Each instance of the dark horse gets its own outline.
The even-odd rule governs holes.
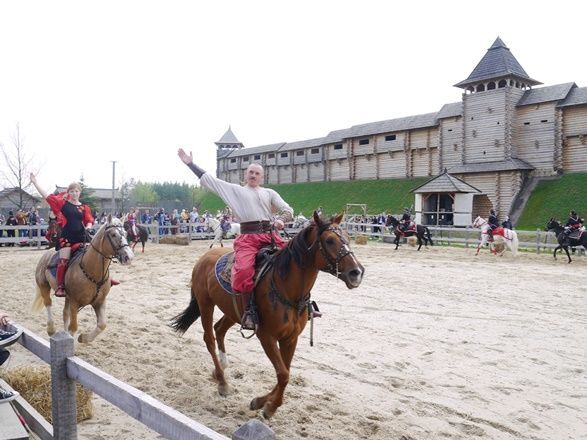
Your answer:
[[[125,220],[124,224],[124,228],[127,234],[130,243],[132,243],[132,250],[134,251],[136,244],[140,241],[142,245],[142,253],[144,253],[145,243],[147,242],[149,235],[148,229],[146,227],[139,225],[135,225],[136,229],[138,232],[138,236],[133,234],[131,226],[129,222]]]
[[[310,300],[310,292],[320,271],[329,273],[344,281],[348,289],[359,287],[365,270],[355,257],[339,225],[343,215],[324,221],[314,212],[314,221],[291,239],[286,247],[275,254],[272,266],[255,287],[255,296],[260,322],[256,335],[276,371],[277,385],[268,393],[254,398],[249,405],[252,410],[263,409],[263,417],[270,418],[282,404],[284,391],[288,383],[290,367],[298,339],[308,320],[308,304]],[[220,395],[228,395],[229,389],[223,370],[227,365],[224,339],[228,329],[241,320],[240,301],[235,301],[218,283],[215,273],[215,266],[218,259],[229,251],[225,248],[214,248],[204,254],[195,265],[192,274],[190,305],[181,313],[173,318],[171,325],[181,335],[201,316],[205,343],[214,363],[213,376],[217,382]],[[213,313],[216,305],[224,314],[213,326]],[[217,356],[216,344],[220,352]]]
[[[400,229],[400,221],[392,215],[388,215],[387,217],[385,226],[389,227],[392,226],[395,237],[394,244],[396,244],[396,250],[398,249],[399,245],[400,238],[403,237],[416,236],[418,241],[418,252],[424,243],[427,247],[429,242],[431,246],[433,243],[430,232],[428,227],[416,223],[416,230],[410,230],[404,231]]]
[[[546,225],[546,232],[551,230],[555,232],[559,245],[554,250],[554,258],[556,259],[557,250],[564,249],[567,255],[569,264],[572,261],[570,255],[568,248],[571,247],[573,248],[578,246],[582,246],[587,250],[587,232],[578,230],[579,234],[578,238],[572,238],[564,233],[564,228],[559,221],[552,217]]]

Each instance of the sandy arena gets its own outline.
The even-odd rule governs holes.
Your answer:
[[[299,340],[283,405],[268,422],[279,439],[472,439],[585,439],[587,406],[586,371],[587,258],[577,257],[570,266],[564,257],[555,262],[550,254],[494,257],[485,250],[476,258],[473,249],[435,247],[418,251],[404,245],[396,252],[390,244],[371,243],[353,248],[367,271],[361,287],[351,291],[329,274],[320,274],[312,294],[325,316],[315,322],[314,347],[309,346],[309,325]],[[266,392],[276,383],[273,369],[256,339],[244,341],[233,326],[226,339],[230,365],[227,373],[233,392],[226,398],[220,397],[211,376],[212,362],[203,342],[200,321],[180,338],[166,324],[188,305],[190,274],[195,261],[206,251],[208,243],[201,241],[185,246],[147,244],[146,254],[138,254],[130,267],[113,266],[112,273],[123,282],[112,289],[107,302],[108,328],[90,345],[76,344],[76,355],[228,437],[242,424],[262,413],[248,410],[250,399]],[[0,254],[2,299],[0,305],[16,321],[46,339],[46,313],[32,314],[29,307],[34,297],[34,269],[42,251],[2,248]],[[78,427],[80,439],[153,439],[161,437],[105,401],[95,397],[95,416]],[[10,347],[13,355],[6,368],[41,361],[17,344]],[[80,311],[80,329],[87,330],[96,324],[92,308]],[[62,300],[57,299],[54,314],[61,329]]]

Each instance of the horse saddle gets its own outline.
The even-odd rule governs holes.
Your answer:
[[[234,265],[234,252],[229,252],[218,259],[215,266],[215,273],[217,281],[226,292],[232,295],[234,295],[231,285],[231,278],[232,268]],[[272,266],[275,253],[280,249],[274,246],[271,246],[260,249],[255,258],[255,266],[254,285],[256,286],[262,278]]]
[[[585,231],[581,229],[576,229],[572,231],[568,236],[569,239],[577,240],[581,240],[580,239],[582,235]]]
[[[51,258],[47,267],[53,277],[56,277],[56,269],[58,265],[59,259],[59,252],[55,252]],[[84,254],[85,250],[85,246],[81,246],[75,249],[68,262],[68,267],[73,262],[78,259]]]

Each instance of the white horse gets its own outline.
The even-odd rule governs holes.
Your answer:
[[[497,241],[495,240],[503,240],[514,256],[516,256],[518,251],[518,240],[517,233],[514,231],[506,228],[498,227],[493,232],[494,242],[490,242],[490,248],[492,253],[496,254],[494,245]],[[478,255],[480,248],[486,244],[489,237],[488,230],[490,226],[485,218],[478,216],[474,221],[472,226],[481,229],[481,240],[477,248],[476,256]],[[505,245],[502,252],[498,255],[502,255],[505,251]]]
[[[207,217],[204,223],[207,228],[211,228],[215,235],[213,240],[209,247],[212,248],[215,243],[219,243],[222,248],[223,246],[222,242],[223,238],[233,238],[240,234],[240,223],[230,223],[230,230],[224,233],[221,227],[221,221],[213,217]]]
[[[294,218],[292,226],[292,229],[302,229],[309,225],[310,222],[311,221],[301,214]]]

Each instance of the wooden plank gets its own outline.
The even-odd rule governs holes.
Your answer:
[[[115,405],[135,419],[169,439],[218,440],[226,440],[226,437],[197,422],[139,390],[117,379],[98,369],[77,357],[70,357],[67,361],[67,376],[80,383],[114,405]]]

